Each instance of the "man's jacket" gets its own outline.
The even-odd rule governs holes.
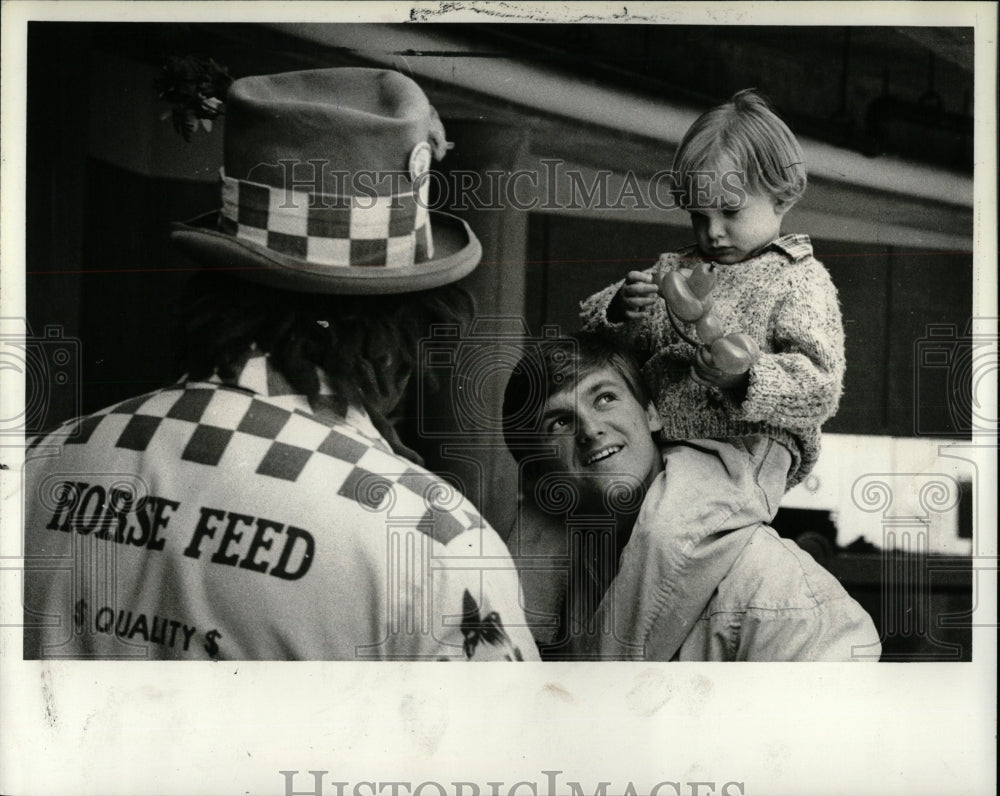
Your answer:
[[[517,572],[501,539],[455,487],[393,452],[362,411],[336,415],[323,394],[311,405],[257,354],[232,380],[185,381],[68,423],[31,443],[25,462],[25,658],[281,659],[338,660],[537,659],[537,654],[520,606]]]

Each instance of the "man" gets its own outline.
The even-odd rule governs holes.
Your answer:
[[[448,149],[440,119],[415,82],[390,70],[343,68],[238,79],[227,95],[221,211],[176,227],[171,238],[206,270],[193,281],[183,311],[185,377],[176,384],[68,423],[31,444],[26,463],[25,657],[30,658],[305,659],[532,659],[538,657],[520,606],[517,573],[501,540],[457,489],[422,468],[388,422],[418,365],[419,345],[433,323],[457,323],[470,312],[471,298],[454,283],[477,266],[482,248],[464,221],[427,209],[426,171]]]
[[[504,432],[508,447],[521,466],[526,492],[520,524],[508,542],[523,572],[526,606],[545,657],[579,659],[596,658],[602,634],[620,632],[620,628],[591,626],[599,601],[613,599],[612,582],[621,560],[646,553],[644,539],[631,536],[631,527],[641,512],[646,488],[657,478],[670,477],[652,435],[662,427],[633,358],[613,342],[586,333],[530,349],[513,372],[504,396]],[[745,546],[733,566],[719,578],[711,598],[673,659],[684,661],[722,661],[875,660],[880,654],[880,641],[871,619],[831,575],[792,542],[781,538],[768,526],[758,525],[743,530]],[[630,658],[660,661],[655,628],[645,648],[631,651]],[[552,577],[561,562],[569,562],[563,577]]]

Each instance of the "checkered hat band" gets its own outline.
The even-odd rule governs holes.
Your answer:
[[[417,197],[412,192],[385,196],[343,196],[282,189],[227,177],[222,173],[222,207],[220,227],[223,232],[283,254],[318,265],[345,266],[406,267],[433,258],[433,243],[427,206],[428,184],[425,180]]]

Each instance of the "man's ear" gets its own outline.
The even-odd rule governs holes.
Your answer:
[[[648,426],[650,432],[656,432],[663,429],[663,424],[654,404],[651,400],[647,405],[646,410],[646,414]]]

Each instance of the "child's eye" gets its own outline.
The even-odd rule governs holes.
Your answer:
[[[742,208],[723,208],[723,215],[728,218],[736,217],[740,212]]]

